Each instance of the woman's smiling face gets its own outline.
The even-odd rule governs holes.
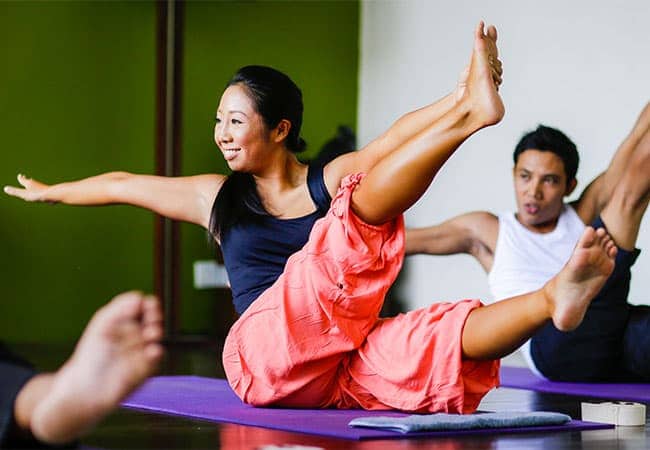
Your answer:
[[[214,139],[231,170],[245,172],[253,172],[264,166],[268,147],[270,143],[270,135],[262,117],[256,110],[255,105],[245,87],[240,84],[236,84],[228,87],[222,95],[217,112],[214,134]]]

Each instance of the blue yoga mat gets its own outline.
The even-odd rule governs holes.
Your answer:
[[[650,403],[650,384],[645,383],[591,383],[557,382],[542,379],[534,374],[528,368],[502,366],[500,372],[501,387],[515,388],[547,393],[553,393],[616,400],[634,401]]]
[[[399,432],[349,427],[348,423],[356,417],[381,416],[403,417],[409,414],[387,411],[262,408],[255,408],[245,404],[233,393],[225,380],[191,376],[162,376],[151,378],[122,404],[128,408],[218,422],[232,423],[286,431],[354,440],[403,438],[414,437],[440,437],[464,435],[564,431],[610,428],[613,426],[576,421],[572,421],[566,424],[529,427],[416,432],[405,434]]]

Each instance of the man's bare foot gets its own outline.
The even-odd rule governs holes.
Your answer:
[[[72,356],[54,376],[50,391],[35,409],[32,418],[31,429],[35,437],[41,441],[51,444],[67,443],[79,437],[119,405],[120,401],[136,388],[156,370],[163,352],[160,342],[162,335],[162,315],[159,303],[154,297],[149,297],[137,292],[128,292],[118,296],[96,313],[89,323]]]
[[[562,331],[570,331],[574,329],[580,324],[589,305],[595,296],[600,290],[613,270],[617,249],[613,241],[603,228],[596,230],[588,226],[576,246],[571,257],[560,273],[544,286],[544,291],[549,302],[551,315],[555,327]]]
[[[498,49],[496,45],[497,33],[495,26],[489,26],[486,34],[484,24],[481,20],[475,31],[474,43],[469,70],[462,73],[456,90],[456,100],[468,100],[471,109],[477,115],[477,121],[481,127],[492,125],[497,123],[504,117],[505,111],[503,103],[498,93],[498,86],[500,85],[502,72],[501,63],[498,58]]]

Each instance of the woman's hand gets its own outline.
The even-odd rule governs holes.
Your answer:
[[[4,186],[4,192],[8,195],[22,199],[29,202],[43,202],[56,203],[56,201],[47,198],[46,194],[50,186],[21,174],[16,177],[18,182],[22,187],[22,188],[11,186]]]

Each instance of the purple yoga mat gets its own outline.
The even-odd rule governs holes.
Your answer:
[[[539,378],[528,369],[521,367],[508,367],[502,366],[500,371],[501,387],[515,388],[548,393],[553,393],[617,400],[633,401],[650,403],[650,384],[644,383],[591,383],[557,382],[550,381]]]
[[[152,378],[137,391],[124,401],[122,405],[128,408],[181,416],[217,422],[225,422],[287,431],[354,440],[375,439],[398,439],[427,436],[432,437],[457,436],[461,435],[564,431],[611,428],[611,425],[607,425],[573,421],[563,425],[533,427],[421,432],[404,434],[398,432],[348,427],[348,422],[354,418],[377,415],[401,417],[407,414],[390,411],[372,411],[356,410],[255,408],[245,404],[233,393],[225,380],[191,376],[161,376]]]

